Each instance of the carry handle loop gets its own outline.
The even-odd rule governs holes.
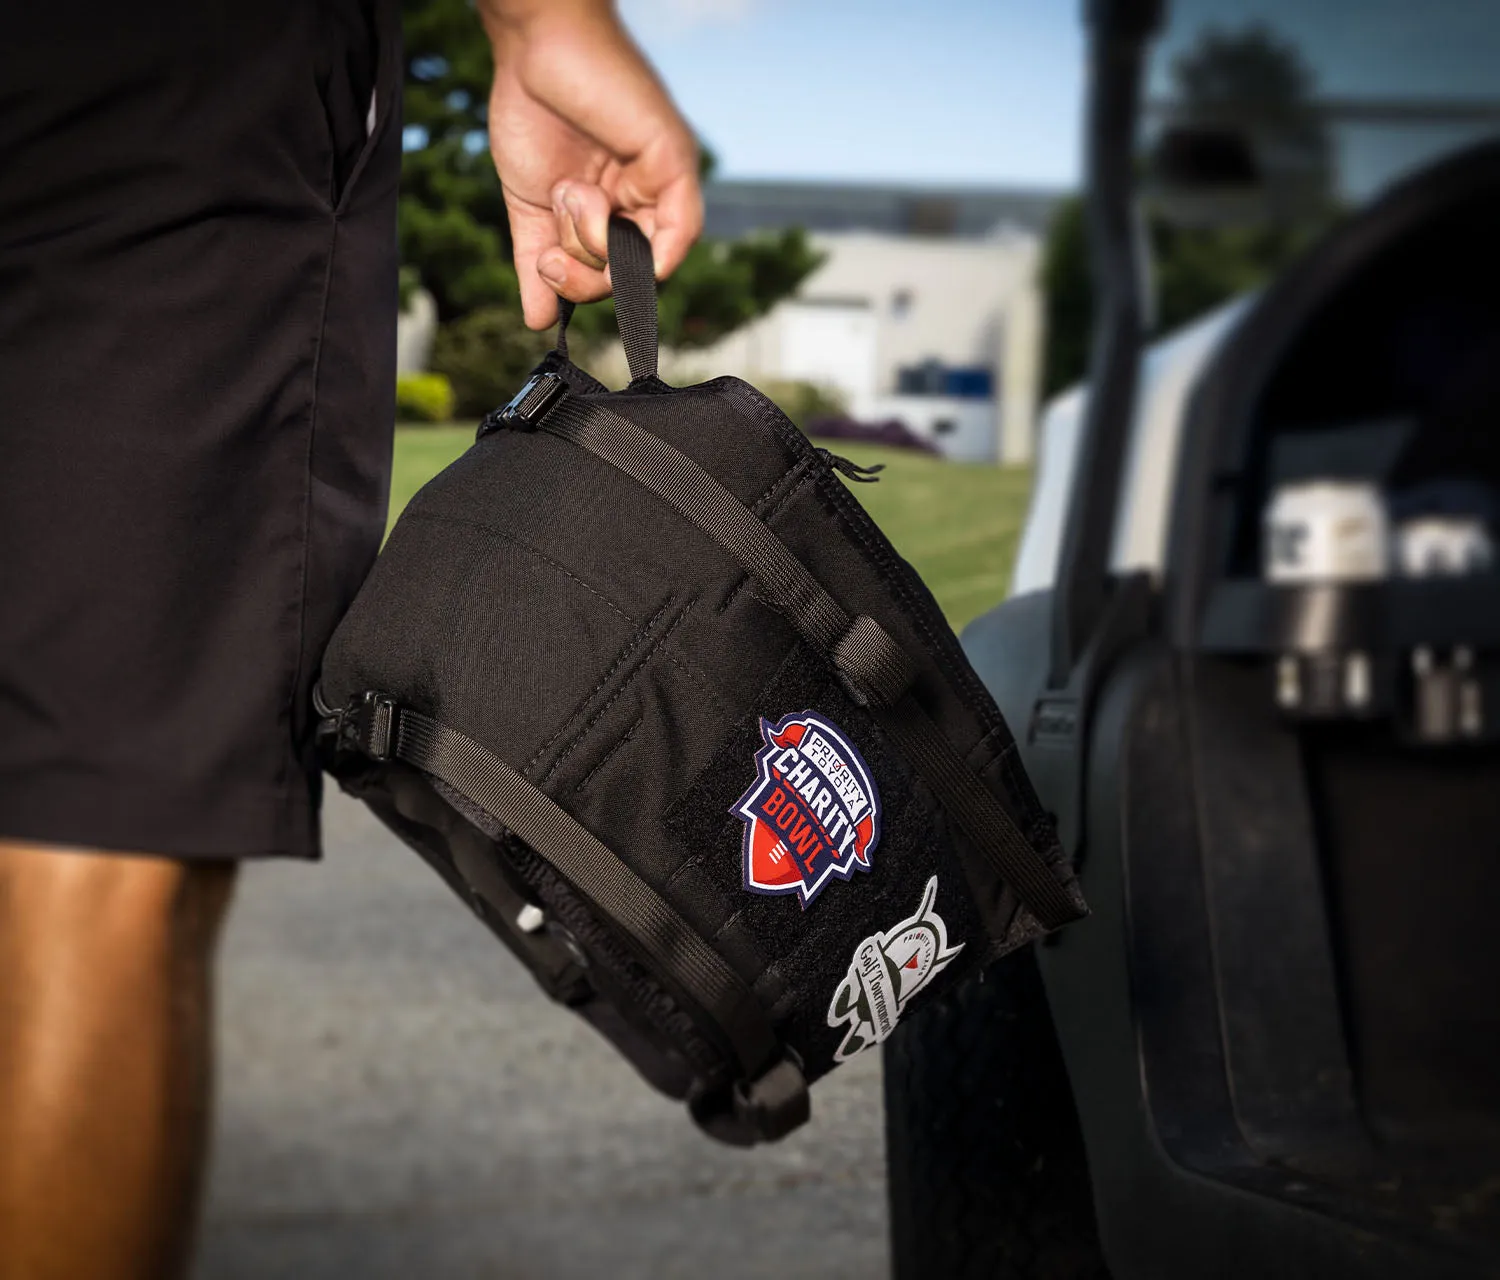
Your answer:
[[[658,368],[658,310],[653,255],[649,240],[636,223],[618,214],[611,214],[608,230],[608,257],[618,328],[633,382],[656,376]],[[564,358],[568,358],[566,330],[575,308],[574,302],[560,297],[556,349]]]

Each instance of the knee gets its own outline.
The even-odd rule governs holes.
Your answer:
[[[122,979],[132,972],[205,957],[211,950],[230,895],[234,876],[234,863],[188,863],[172,859],[0,842],[0,953],[11,972],[40,977],[86,966],[98,973],[117,972]]]

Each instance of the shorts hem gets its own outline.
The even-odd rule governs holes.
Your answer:
[[[28,842],[68,849],[85,849],[192,860],[320,859],[321,847],[315,782],[302,789],[220,788],[142,780],[107,780],[81,772],[67,777],[58,774],[0,779],[0,841]]]

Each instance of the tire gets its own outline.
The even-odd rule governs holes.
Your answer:
[[[1085,1151],[1071,1093],[1033,950],[1029,947],[1003,960],[897,1029],[886,1045],[884,1062],[888,1175],[895,1280],[1108,1280],[1095,1225]]]

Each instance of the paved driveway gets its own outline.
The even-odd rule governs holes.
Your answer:
[[[724,1148],[699,1135],[679,1107],[659,1098],[586,1027],[544,1000],[527,975],[427,870],[352,802],[335,795],[327,817],[328,859],[321,867],[277,864],[248,868],[229,930],[224,958],[219,1129],[198,1275],[200,1280],[448,1277],[609,1278],[880,1277],[887,1275],[879,1062],[858,1060],[815,1089],[813,1124],[777,1147],[747,1151]]]

